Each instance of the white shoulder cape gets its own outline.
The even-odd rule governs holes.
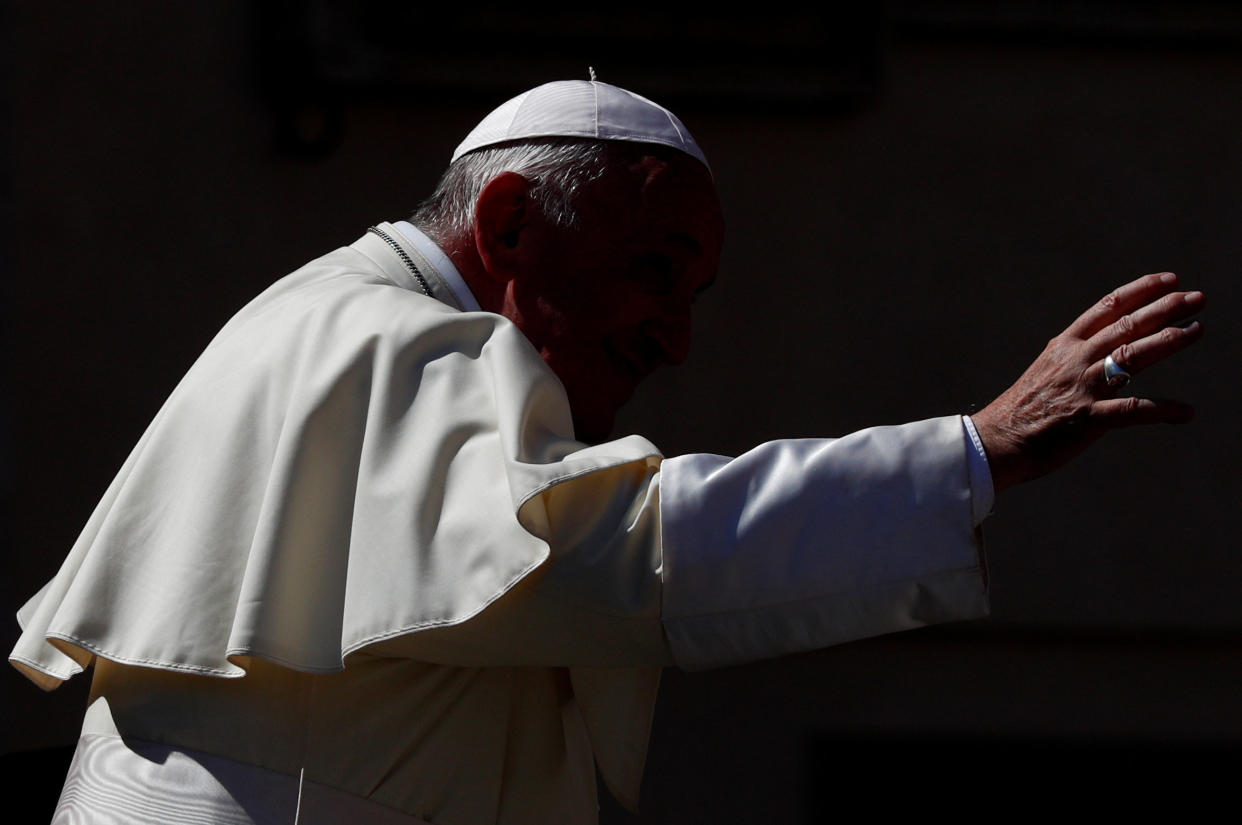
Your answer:
[[[499,315],[458,312],[389,278],[355,244],[322,258],[273,285],[228,323],[176,388],[117,475],[57,575],[18,614],[25,632],[9,658],[23,673],[48,690],[80,671],[97,655],[123,663],[227,677],[242,676],[249,656],[312,672],[342,671],[347,655],[373,642],[469,619],[549,557],[542,492],[572,486],[598,470],[632,464],[654,469],[661,457],[653,445],[636,436],[589,448],[574,440],[563,388],[516,328]],[[590,497],[571,497],[590,519]]]

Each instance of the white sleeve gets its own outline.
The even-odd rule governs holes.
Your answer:
[[[838,439],[787,440],[766,443],[735,459],[709,455],[690,455],[665,460],[661,469],[661,522],[663,553],[663,623],[676,664],[690,670],[791,653],[933,623],[987,615],[988,606],[967,450],[972,450],[960,415],[893,427],[872,428]]]
[[[978,506],[969,457],[973,449],[960,415],[893,427],[872,428],[838,439],[783,440],[766,443],[735,459],[698,453],[664,460],[657,472],[621,467],[594,476],[589,484],[553,488],[546,503],[551,554],[543,567],[472,620],[395,639],[372,649],[450,664],[559,664],[603,667],[675,665],[695,669],[771,657],[930,624],[986,615],[988,609],[981,543],[973,513]]]

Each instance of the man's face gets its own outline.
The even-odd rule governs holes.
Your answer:
[[[687,357],[691,339],[691,309],[696,296],[715,279],[723,235],[723,221],[714,187],[706,170],[693,159],[645,157],[619,172],[606,175],[583,190],[577,202],[581,225],[568,230],[540,223],[522,241],[533,244],[521,276],[512,282],[504,311],[522,330],[565,386],[579,439],[599,442],[611,432],[616,411],[629,400],[637,384],[661,364],[678,364]]]

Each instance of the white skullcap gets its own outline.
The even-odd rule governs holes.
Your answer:
[[[705,156],[682,122],[669,110],[632,92],[595,80],[567,80],[548,83],[514,97],[487,115],[467,136],[454,152],[452,162],[471,151],[507,141],[543,137],[572,137],[659,144],[672,147],[690,155],[708,166]]]

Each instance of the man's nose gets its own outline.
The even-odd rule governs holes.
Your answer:
[[[676,366],[684,362],[688,356],[692,337],[692,327],[690,315],[688,311],[665,314],[659,318],[650,320],[644,324],[643,333],[658,344],[661,358],[667,364]]]

